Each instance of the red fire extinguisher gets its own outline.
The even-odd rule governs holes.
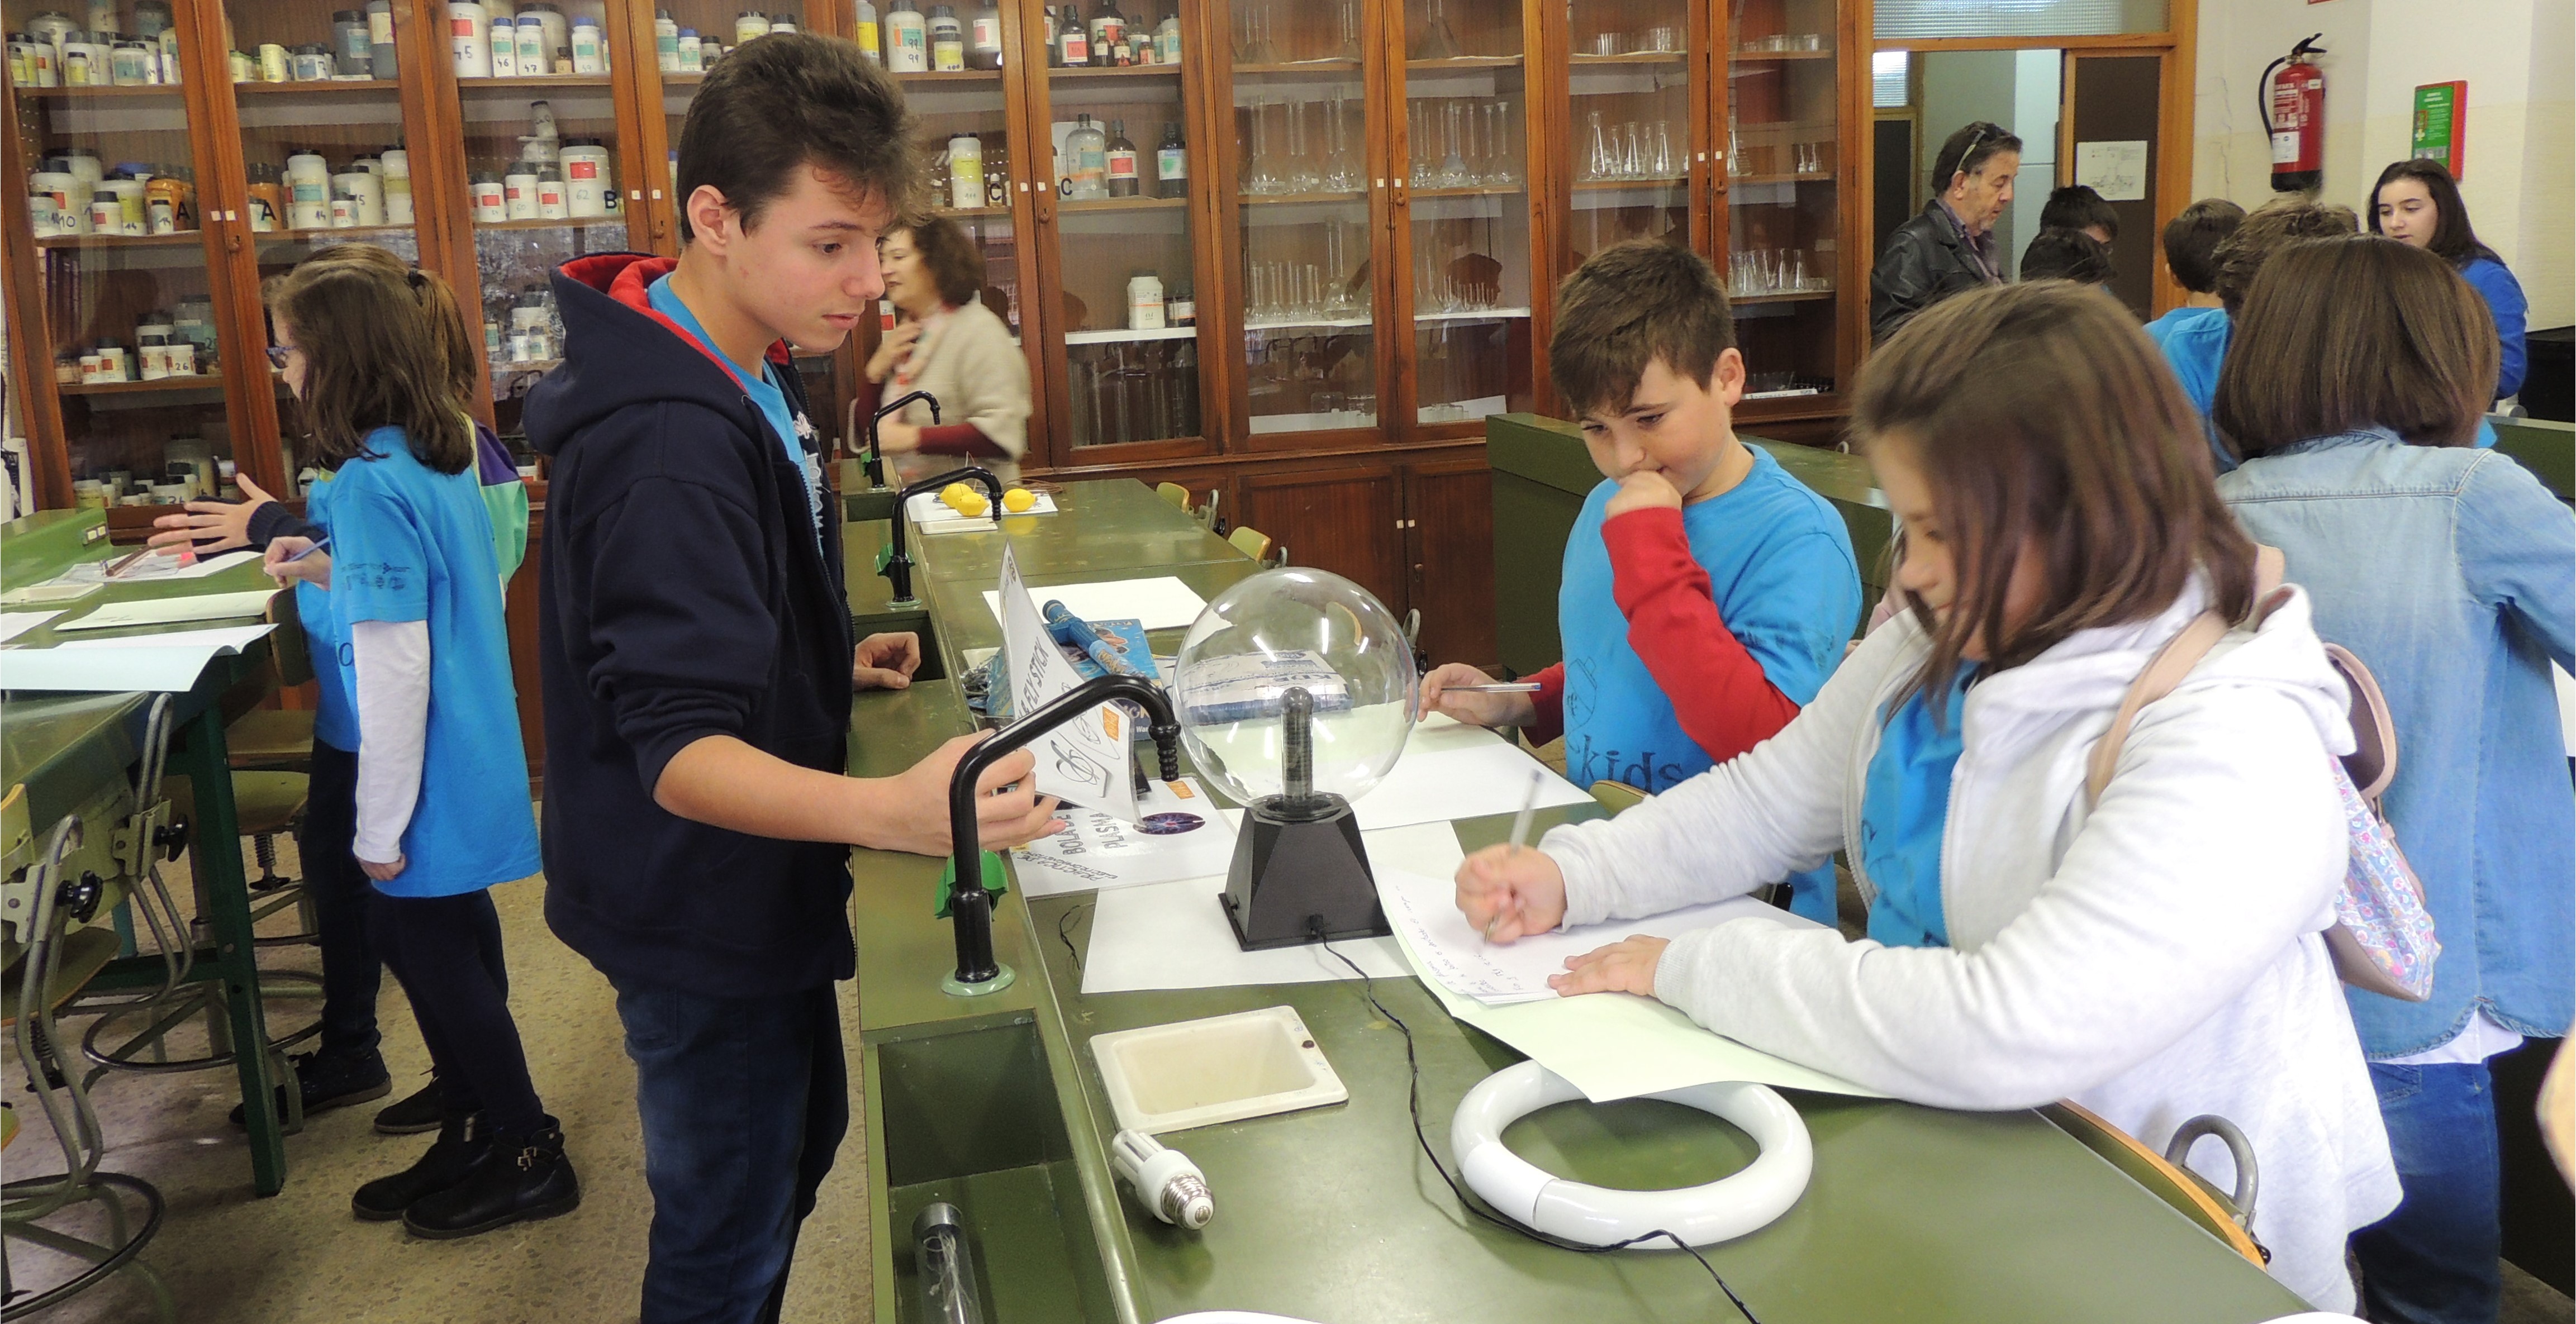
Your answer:
[[[2325,53],[2319,33],[2298,43],[2287,56],[2270,63],[2258,85],[2261,113],[2270,138],[2272,162],[2272,187],[2277,192],[2302,192],[2316,190],[2322,179],[2325,79],[2311,57]]]

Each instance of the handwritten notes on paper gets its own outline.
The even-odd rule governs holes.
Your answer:
[[[1113,704],[1101,704],[1032,742],[1038,791],[1130,824],[1139,821],[1129,737],[1131,718]],[[1013,551],[1005,545],[997,595],[1014,713],[1027,714],[1082,683],[1082,677],[1053,641],[1019,571]]]
[[[2144,140],[2079,142],[2076,146],[2077,158],[2076,182],[2093,188],[2107,201],[2139,201],[2147,198],[2147,176],[2150,144]]]

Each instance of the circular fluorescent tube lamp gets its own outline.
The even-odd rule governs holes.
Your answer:
[[[1535,1061],[1525,1061],[1488,1077],[1469,1092],[1453,1118],[1451,1143],[1468,1186],[1502,1213],[1541,1233],[1589,1246],[1612,1246],[1662,1229],[1697,1247],[1737,1238],[1767,1225],[1793,1206],[1805,1190],[1812,1168],[1812,1144],[1801,1117],[1775,1091],[1758,1084],[1725,1081],[1644,1096],[1710,1112],[1744,1130],[1760,1147],[1756,1161],[1737,1173],[1696,1187],[1664,1190],[1615,1190],[1556,1178],[1519,1157],[1503,1144],[1502,1133],[1511,1123],[1542,1108],[1583,1098],[1579,1090]],[[1671,1243],[1660,1239],[1637,1247],[1672,1249]]]

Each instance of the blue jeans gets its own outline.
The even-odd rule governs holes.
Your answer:
[[[2404,1193],[2400,1206],[2385,1219],[2354,1234],[2351,1243],[2362,1272],[2362,1314],[2382,1324],[2493,1324],[2501,1300],[2498,1137],[2489,1071],[2485,1063],[2418,1066],[2371,1063],[2370,1068]]]
[[[636,1065],[647,1182],[655,1200],[642,1298],[642,1324],[769,1324],[778,1320],[797,1236],[848,1126],[849,1107],[846,1069],[834,987],[761,998],[717,998],[659,986],[613,980],[628,1054]]]

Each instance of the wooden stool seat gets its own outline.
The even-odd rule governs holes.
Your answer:
[[[226,726],[225,739],[230,765],[236,769],[269,769],[297,772],[308,771],[316,716],[313,711],[259,708],[246,713]]]

